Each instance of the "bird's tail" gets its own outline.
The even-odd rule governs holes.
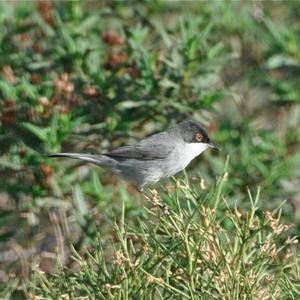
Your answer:
[[[55,158],[64,157],[78,159],[89,162],[94,163],[100,165],[102,165],[103,160],[104,160],[102,155],[83,154],[79,153],[58,153],[56,154],[49,154],[48,157]]]

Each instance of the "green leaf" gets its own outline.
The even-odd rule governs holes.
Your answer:
[[[73,189],[73,197],[75,205],[77,209],[82,216],[86,216],[88,214],[88,210],[84,196],[80,187],[77,183]]]
[[[274,69],[282,67],[300,67],[300,60],[298,60],[292,57],[280,54],[276,55],[274,55],[269,58],[266,63],[266,64],[269,69]]]
[[[92,176],[93,183],[95,190],[96,194],[98,195],[99,199],[103,199],[104,193],[102,185],[99,179],[98,175],[96,171],[93,171]]]
[[[37,126],[30,123],[24,122],[23,124],[22,122],[22,127],[23,127],[29,131],[41,140],[41,141],[46,142],[48,140],[48,136],[49,130],[48,128],[41,128]]]
[[[3,158],[0,158],[0,165],[9,169],[11,169],[15,171],[18,171],[22,169],[22,166],[21,165],[7,160]]]

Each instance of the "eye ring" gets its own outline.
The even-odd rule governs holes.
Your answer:
[[[203,140],[203,135],[200,133],[196,133],[195,136],[196,141],[198,142],[202,142]]]

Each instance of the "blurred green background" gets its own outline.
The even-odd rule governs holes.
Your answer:
[[[146,220],[148,215],[143,206],[150,206],[134,189],[97,167],[71,160],[49,160],[45,154],[59,151],[70,152],[100,153],[118,146],[132,143],[152,133],[163,130],[186,118],[193,118],[205,124],[213,140],[223,148],[220,155],[209,151],[193,162],[187,171],[188,178],[199,190],[211,186],[224,169],[225,161],[229,155],[229,173],[225,188],[229,205],[237,203],[241,210],[247,208],[248,189],[254,192],[261,187],[261,208],[270,210],[282,205],[284,221],[295,224],[293,231],[298,236],[300,227],[300,38],[300,10],[298,1],[272,2],[223,1],[195,2],[142,1],[136,2],[110,1],[58,1],[14,2],[6,1],[0,3],[0,257],[0,281],[5,287],[9,281],[13,290],[21,287],[20,277],[29,276],[31,262],[39,262],[42,271],[52,272],[58,250],[64,265],[69,263],[69,242],[79,251],[96,245],[95,224],[102,229],[103,239],[114,239],[113,224],[120,216],[123,201],[129,223],[134,227],[138,218]],[[172,187],[172,180],[166,180],[162,185]],[[180,173],[177,178],[185,177]]]

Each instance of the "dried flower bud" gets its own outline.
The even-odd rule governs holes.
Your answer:
[[[37,115],[37,114],[36,110],[32,107],[30,107],[29,109],[28,107],[27,114],[30,121],[34,121]]]
[[[31,79],[30,80],[32,84],[36,85],[40,83],[41,81],[41,77],[39,73],[34,73],[31,75]]]
[[[74,90],[74,86],[72,82],[68,82],[66,83],[65,83],[64,87],[64,91],[67,93],[72,93]]]
[[[69,74],[65,72],[65,74],[64,72],[61,76],[61,80],[65,82],[69,81]]]
[[[54,105],[59,104],[61,102],[61,98],[59,96],[55,96],[51,99],[51,103]]]
[[[36,42],[35,42],[32,47],[33,51],[38,54],[42,54],[43,52],[43,48],[40,43]]]
[[[125,63],[128,59],[128,56],[124,53],[111,53],[113,54],[109,54],[107,62],[105,66],[108,69],[110,69],[118,66]]]
[[[207,188],[205,181],[203,178],[201,178],[200,183],[200,187],[202,190],[206,190]]]
[[[12,69],[10,65],[4,65],[2,69],[2,74],[4,78],[8,81],[12,83],[16,83],[16,78]]]
[[[127,67],[129,68],[127,69],[130,76],[134,79],[138,79],[140,77],[139,70],[136,66],[132,65],[134,66]]]
[[[48,178],[52,176],[53,175],[53,171],[51,167],[46,164],[42,164],[40,167],[42,175],[46,178]]]
[[[278,235],[282,233],[282,232],[287,230],[291,227],[290,226],[281,224],[279,224],[279,218],[275,218],[272,213],[267,211],[266,213],[265,211],[265,219],[267,224],[273,229],[274,233]]]
[[[68,114],[70,111],[70,107],[67,105],[63,105],[59,108],[59,112],[62,114]]]
[[[24,147],[22,145],[19,149],[19,151],[18,151],[20,156],[23,157],[26,155],[27,151],[28,150]]]
[[[299,241],[296,236],[292,237],[288,237],[286,241],[285,242],[286,245],[291,244],[297,244]]]
[[[50,103],[48,98],[44,96],[40,96],[38,99],[38,101],[41,105],[45,106],[49,106]]]
[[[56,79],[54,82],[54,84],[56,92],[60,94],[63,90],[64,88],[64,84],[65,84],[63,80],[59,79]]]
[[[53,12],[53,8],[52,1],[46,0],[40,0],[38,4],[38,9],[43,18],[48,25],[53,26],[54,24]]]
[[[123,265],[125,261],[127,261],[126,257],[124,255],[121,250],[117,250],[119,251],[116,251],[114,259],[114,263],[120,266],[122,266]]]
[[[17,103],[13,100],[5,100],[4,105],[1,112],[1,121],[3,125],[10,125],[15,124],[17,118],[17,114],[18,110],[16,104]]]
[[[93,97],[98,95],[98,92],[96,87],[92,86],[86,86],[85,88],[84,86],[83,93],[87,96]]]
[[[101,34],[102,39],[104,42],[105,43],[111,46],[122,46],[124,45],[124,41],[122,37],[115,31],[111,31],[113,30],[109,31],[106,31]]]
[[[153,276],[151,274],[147,274],[146,280],[148,284],[152,284],[155,280]]]

